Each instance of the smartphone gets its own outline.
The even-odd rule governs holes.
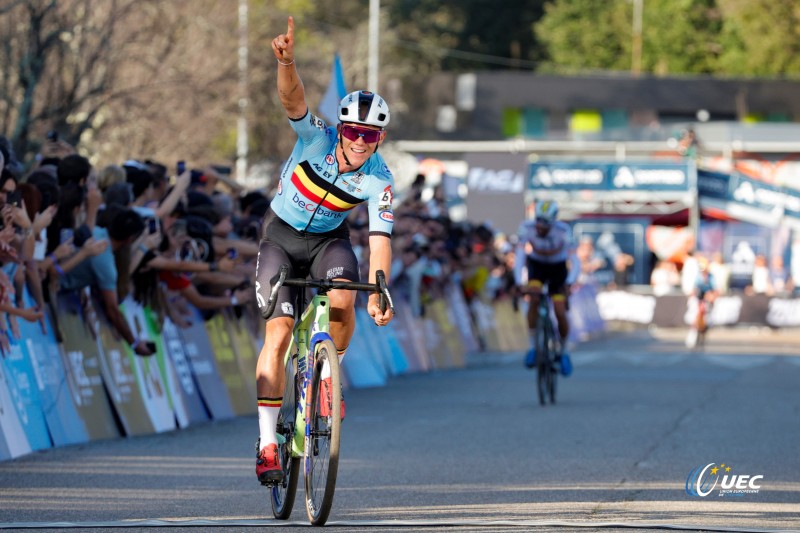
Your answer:
[[[151,352],[155,354],[157,350],[157,347],[155,342],[153,341],[146,341],[145,344]]]
[[[238,253],[236,249],[234,248],[229,248],[227,251],[227,257],[232,260],[237,258],[238,257]]]
[[[158,222],[156,218],[149,218],[148,221],[148,229],[150,234],[153,234],[157,232],[158,228]]]
[[[68,228],[65,228],[61,230],[60,235],[60,244],[62,244],[66,242],[72,238],[73,236],[73,230]]]
[[[50,130],[46,135],[47,140],[53,142],[58,142],[59,138],[59,134],[58,132],[54,130]]]
[[[6,203],[15,207],[20,207],[21,203],[21,192],[17,190],[7,193],[6,199]]]
[[[185,172],[186,168],[185,161],[182,160],[177,162],[177,175],[179,176]]]

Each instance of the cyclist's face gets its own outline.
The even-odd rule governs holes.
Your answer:
[[[375,151],[382,142],[385,136],[385,132],[375,127],[344,123],[340,125],[339,132],[342,150],[352,165],[357,167],[364,163]]]
[[[542,221],[537,220],[535,224],[535,228],[538,235],[542,237],[547,236],[552,225]]]

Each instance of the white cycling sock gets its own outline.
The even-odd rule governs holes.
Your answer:
[[[278,417],[282,402],[282,397],[280,398],[258,398],[258,415],[260,435],[260,448],[262,449],[270,444],[277,444],[276,430]]]

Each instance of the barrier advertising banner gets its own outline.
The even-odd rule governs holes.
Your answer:
[[[239,370],[243,377],[245,385],[248,391],[249,398],[257,405],[257,395],[255,373],[258,357],[258,353],[252,340],[252,336],[246,326],[245,320],[236,316],[232,309],[225,309],[220,312],[224,320],[225,326],[230,337]]]
[[[53,325],[47,312],[44,333],[40,323],[31,323],[23,320],[19,323],[21,334],[24,340],[37,383],[41,405],[54,446],[60,446],[87,442],[89,437],[85,425],[78,412],[71,396],[60,348],[55,337]],[[36,304],[26,289],[23,296],[26,307],[31,307]]]
[[[65,367],[70,387],[76,407],[87,429],[90,440],[119,437],[120,433],[114,418],[113,411],[105,390],[101,373],[97,343],[87,327],[81,306],[81,295],[76,291],[59,291],[57,298],[57,309],[59,326],[62,332],[63,346],[65,357]]]
[[[52,444],[41,404],[37,380],[30,362],[30,357],[26,345],[22,340],[20,330],[16,326],[7,330],[9,341],[9,351],[2,356],[2,363],[5,367],[5,375],[7,379],[7,385],[30,446],[33,451],[50,448]],[[18,336],[14,336],[14,329],[17,329]],[[20,317],[19,321],[24,321]]]
[[[374,328],[374,323],[362,306],[356,309],[356,322],[355,331],[343,361],[342,368],[350,386],[361,388],[381,386],[385,385],[387,377],[387,371],[382,362],[375,358],[370,344],[365,335],[365,330],[369,327],[371,321]]]
[[[221,313],[215,313],[213,317],[205,322],[205,326],[219,374],[222,379],[230,399],[230,403],[236,415],[254,414],[257,410],[257,400],[251,397],[250,390],[246,380],[255,380],[254,372],[244,376],[237,360],[232,340],[227,330],[224,318]]]
[[[157,351],[153,356],[147,357],[137,356],[130,347],[126,346],[127,353],[130,360],[149,415],[156,432],[170,431],[176,429],[176,415],[173,407],[172,396],[166,377],[164,356],[162,351]],[[143,307],[129,296],[120,306],[135,337],[141,339],[155,341],[158,336],[151,328]]]
[[[17,409],[9,387],[10,378],[8,376],[5,363],[0,360],[0,459],[7,459],[16,457],[32,452],[31,447]]]
[[[422,372],[430,370],[431,366],[427,350],[418,319],[414,317],[412,312],[411,307],[405,299],[399,298],[395,300],[395,316],[392,322],[397,333],[398,340],[402,347],[405,355],[406,365],[407,372]]]
[[[98,312],[97,309],[103,309],[99,299],[94,299],[91,306],[84,306],[86,320],[96,337],[101,373],[109,396],[126,435],[131,436],[154,434],[155,428],[150,417],[140,388],[137,383],[136,373],[128,351],[127,343],[119,337],[104,312]]]
[[[167,357],[172,363],[171,367],[174,371],[174,383],[170,386],[176,396],[181,396],[175,401],[183,401],[187,418],[186,424],[190,425],[208,420],[210,415],[204,403],[192,372],[188,354],[178,329],[169,318],[165,317],[162,328],[160,340],[162,349]]]
[[[216,420],[235,417],[232,404],[220,372],[218,372],[217,365],[214,354],[202,316],[198,310],[192,308],[187,327],[178,329],[178,334],[184,349],[201,395],[212,418]]]

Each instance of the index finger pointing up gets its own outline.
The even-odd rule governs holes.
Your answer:
[[[294,24],[293,17],[289,15],[288,20],[288,24],[286,36],[289,41],[293,38]]]

